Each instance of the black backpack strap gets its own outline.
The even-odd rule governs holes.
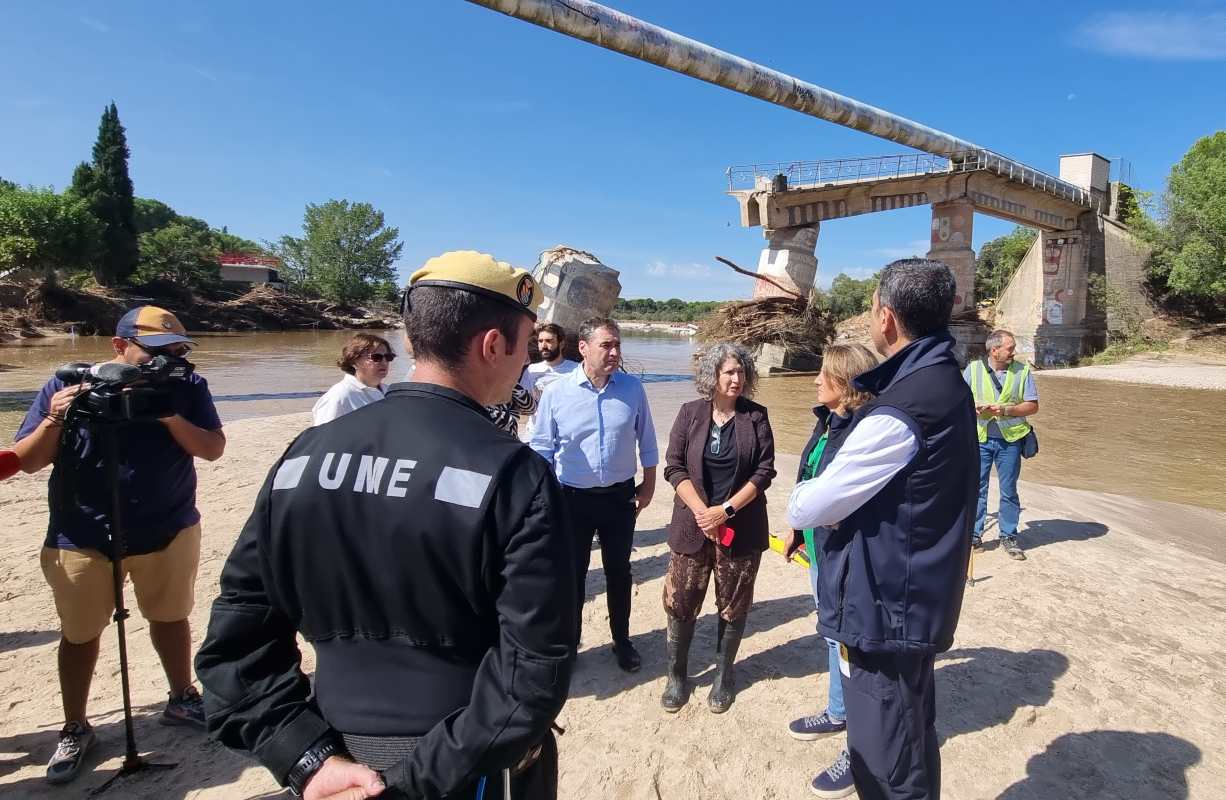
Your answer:
[[[986,356],[984,356],[982,361],[989,377],[994,385],[998,395],[1003,395],[1003,387],[991,366]]]

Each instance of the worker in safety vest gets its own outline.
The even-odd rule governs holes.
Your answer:
[[[1026,418],[1038,412],[1038,395],[1030,365],[1014,361],[1016,339],[1008,330],[994,330],[986,340],[987,356],[969,363],[963,374],[973,393],[977,416],[980,461],[978,505],[972,539],[973,548],[980,549],[987,508],[989,483],[992,466],[996,465],[1000,488],[998,523],[1000,542],[1004,551],[1014,560],[1026,560],[1018,540],[1020,508],[1017,486],[1023,455],[1027,448],[1037,451],[1037,441]]]

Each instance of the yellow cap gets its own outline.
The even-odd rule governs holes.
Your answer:
[[[491,255],[470,250],[448,252],[430,259],[410,277],[407,292],[422,286],[436,286],[470,291],[502,302],[536,319],[536,310],[542,301],[542,294],[533,277],[528,271],[497,260]]]

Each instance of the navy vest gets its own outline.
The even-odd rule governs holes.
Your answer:
[[[951,647],[962,604],[978,490],[978,446],[972,396],[954,357],[952,337],[945,331],[916,340],[874,369],[855,379],[855,388],[876,393],[877,397],[856,412],[852,426],[873,414],[888,414],[906,423],[921,444],[917,456],[870,500],[837,526],[825,541],[820,581],[820,624],[822,635],[867,652],[942,652]]]

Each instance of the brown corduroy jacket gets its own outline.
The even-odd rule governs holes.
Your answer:
[[[737,456],[733,494],[750,481],[759,490],[756,498],[737,513],[728,523],[736,532],[731,549],[732,557],[740,557],[767,549],[769,530],[765,493],[775,475],[773,435],[765,407],[744,398],[738,398],[735,409],[735,429]],[[691,481],[698,495],[708,505],[712,504],[705,495],[703,476],[703,450],[706,445],[711,421],[711,401],[699,399],[683,404],[670,432],[663,477],[675,488],[686,479]],[[679,553],[692,554],[700,549],[705,538],[693,514],[678,495],[675,499],[672,517],[668,529],[669,548]]]

